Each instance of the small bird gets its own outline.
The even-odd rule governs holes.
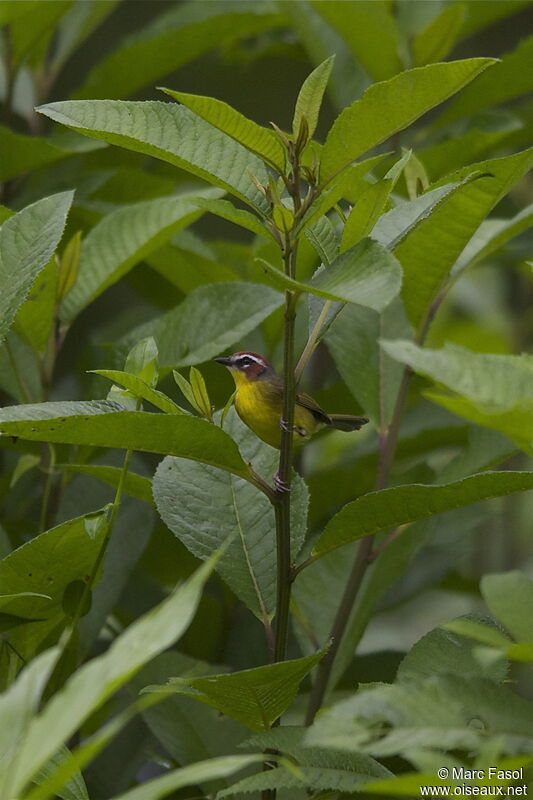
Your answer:
[[[283,391],[283,383],[271,364],[259,354],[252,352],[238,352],[228,357],[218,357],[214,360],[228,367],[233,377],[236,387],[234,404],[238,414],[244,423],[261,439],[270,445],[279,449],[281,445],[281,431],[286,425],[282,417]],[[296,397],[293,432],[293,442],[298,443],[304,442],[320,429],[326,427],[349,432],[359,429],[369,421],[366,417],[349,415],[327,414],[308,394],[298,393]]]

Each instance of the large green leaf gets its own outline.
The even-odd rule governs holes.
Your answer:
[[[484,661],[476,657],[475,642],[461,634],[451,637],[443,628],[437,628],[424,635],[415,644],[402,660],[398,669],[396,680],[406,682],[412,680],[428,678],[435,675],[454,674],[461,676],[486,677],[498,682],[504,682],[507,676],[508,666],[505,658]],[[476,623],[484,632],[487,638],[498,637],[505,638],[489,620],[478,619]],[[462,617],[455,621],[475,622],[467,617]]]
[[[284,165],[285,157],[284,151],[280,141],[272,129],[266,129],[249,119],[226,103],[215,98],[190,94],[163,87],[163,91],[212,125],[238,142],[248,150],[252,152],[281,171]]]
[[[347,3],[343,1],[314,0],[313,5],[320,13],[338,32],[345,40],[356,58],[374,80],[380,81],[391,77],[403,69],[403,64],[399,54],[399,38],[395,26],[394,16],[388,3],[378,0],[359,0],[355,3]]]
[[[173,367],[198,364],[213,357],[236,342],[249,333],[283,303],[283,295],[264,285],[240,282],[228,282],[202,286],[193,291],[179,306],[154,320],[143,324],[126,335],[121,343],[128,349],[138,340],[147,336],[153,336],[157,342],[160,367]]]
[[[481,162],[462,169],[446,177],[442,182],[461,182],[471,173],[487,176],[461,185],[444,199],[427,218],[420,221],[406,237],[394,248],[394,252],[404,268],[404,282],[402,292],[409,319],[416,326],[423,324],[432,302],[447,278],[456,260],[488,213],[531,167],[533,163],[533,149],[512,156]],[[462,221],[460,225],[455,224],[457,219]]]
[[[223,218],[264,238],[271,238],[273,234],[260,221],[255,215],[242,209],[236,208],[230,201],[219,199],[210,200],[198,199],[197,204],[202,210],[207,211]]]
[[[122,685],[153,657],[173,644],[187,629],[195,613],[203,587],[213,568],[212,561],[199,569],[191,578],[174,590],[167,599],[132,624],[111,646],[104,654],[88,662],[73,675],[62,690],[56,693],[37,717],[31,721],[23,741],[18,742],[19,757],[14,764],[10,782],[10,790],[16,797],[32,777],[75,732],[87,717],[96,710]]]
[[[329,267],[318,271],[310,282],[303,282],[292,279],[265,261],[260,262],[267,270],[273,286],[290,290],[306,292],[331,300],[355,303],[381,312],[398,293],[401,285],[402,276],[400,266],[392,254],[380,244],[370,239],[364,239],[337,257]]]
[[[256,209],[267,210],[266,198],[256,187],[250,175],[251,171],[261,183],[266,183],[267,177],[263,163],[241,145],[182,106],[154,101],[143,102],[96,100],[92,101],[68,101],[53,103],[39,107],[39,111],[54,120],[87,136],[155,157],[181,168],[233,194]]]
[[[43,138],[29,136],[15,132],[4,126],[0,126],[0,180],[5,181],[43,165],[52,163],[63,158],[70,153]]]
[[[383,341],[383,348],[393,358],[409,366],[415,371],[431,378],[454,392],[470,400],[486,412],[509,411],[516,406],[533,402],[533,357],[528,355],[508,355],[477,353],[450,343],[440,350],[419,347],[411,341]]]
[[[245,38],[283,24],[283,19],[270,2],[226,2],[222,4],[189,2],[177,6],[172,5],[150,23],[121,41],[89,74],[83,85],[74,92],[76,98],[121,98],[129,96],[144,86],[150,86],[160,77],[168,74],[212,49],[241,37]]]
[[[381,314],[371,309],[355,304],[346,305],[340,312],[327,330],[324,339],[342,378],[356,399],[378,428],[382,425],[387,425],[390,420],[402,376],[403,370],[380,346],[380,339],[387,335],[392,337],[409,335],[409,328],[400,299],[395,299]]]
[[[491,740],[498,744],[499,751],[512,754],[530,752],[533,745],[530,722],[533,711],[533,703],[519,696],[509,689],[487,678],[446,674],[372,687],[324,711],[318,718],[308,734],[307,743],[353,751],[364,751],[380,758],[399,754],[409,758],[409,753],[418,750],[467,750],[470,755],[479,751]],[[471,720],[482,721],[482,725],[473,725]]]
[[[488,74],[480,76],[455,99],[446,109],[436,123],[437,127],[446,125],[463,117],[471,115],[481,110],[516,98],[533,90],[533,77],[530,69],[533,58],[533,35],[521,40],[517,48],[513,51],[504,55],[501,59]]]
[[[109,213],[94,227],[82,242],[79,269],[75,284],[65,297],[61,305],[61,317],[64,322],[70,322],[88,305],[106,289],[121,278],[130,269],[152,251],[157,249],[177,231],[191,223],[203,213],[194,201],[198,197],[215,197],[221,194],[218,190],[198,190],[186,194],[155,199],[125,206]]]
[[[489,609],[496,619],[502,623],[513,637],[519,642],[533,642],[533,582],[521,571],[512,571],[506,573],[485,575],[481,582],[481,592]]]
[[[367,494],[348,504],[329,522],[313,548],[313,553],[319,556],[355,540],[378,532],[403,525],[460,507],[494,497],[504,496],[519,491],[525,491],[533,488],[533,472],[485,472],[440,486],[404,485]]]
[[[461,254],[455,265],[453,273],[457,273],[480,262],[504,245],[510,240],[524,231],[529,229],[533,224],[533,203],[520,210],[515,216],[507,219],[489,219],[482,223]]]
[[[31,622],[10,633],[14,643],[26,657],[33,654],[34,650],[54,628],[65,622],[65,613],[62,605],[64,593],[70,583],[76,580],[86,580],[97,558],[105,531],[105,525],[94,524],[104,517],[104,510],[91,515],[78,517],[55,527],[30,540],[0,561],[0,584],[3,594],[24,593],[5,604],[2,610],[36,622]]]
[[[12,323],[18,309],[26,298],[37,276],[51,258],[60,241],[74,193],[70,191],[43,198],[4,221],[0,230],[0,341],[4,338]]]
[[[159,513],[169,528],[195,556],[206,560],[229,536],[233,537],[228,549],[219,561],[216,568],[225,581],[262,622],[273,614],[275,607],[276,585],[276,556],[274,511],[268,499],[247,482],[221,471],[202,464],[192,464],[184,459],[168,457],[161,462],[153,479],[153,493]],[[271,481],[279,462],[279,453],[261,441],[243,425],[233,410],[225,421],[225,427],[238,445],[246,462],[267,481]],[[305,537],[307,518],[308,492],[300,476],[295,476],[292,508],[291,547],[293,558],[297,555]],[[214,504],[218,510],[213,516]]]
[[[489,66],[495,63],[492,59],[479,58],[431,65],[406,71],[388,80],[371,86],[360,99],[344,110],[334,123],[328,135],[322,154],[320,179],[322,184],[328,183],[335,175],[368,150],[384,141],[398,131],[406,127],[427,111],[445,100],[468,83]]]
[[[36,656],[21,672],[16,679],[0,697],[0,714],[2,721],[0,728],[0,789],[4,796],[4,789],[10,785],[10,772],[14,769],[17,762],[17,754],[21,738],[26,732],[32,718],[38,709],[42,694],[61,652],[59,648],[51,648]]]
[[[174,401],[162,392],[157,390],[150,386],[141,378],[134,374],[127,372],[116,370],[91,370],[92,373],[102,376],[123,387],[137,397],[147,401],[154,406],[169,414],[181,414],[185,413]]]
[[[5,407],[0,412],[0,435],[18,436],[23,439],[71,444],[82,444],[99,447],[111,447],[174,455],[199,461],[231,472],[241,477],[249,477],[249,470],[240,455],[234,441],[218,427],[199,418],[186,415],[156,414],[146,412],[124,411],[118,404],[107,401],[73,402],[67,401]]]
[[[297,693],[299,684],[324,655],[325,651],[321,650],[313,655],[228,674],[211,675],[204,677],[184,677],[171,679],[166,685],[158,687],[147,687],[146,691],[168,694],[177,693],[186,695],[213,707],[257,732],[266,731],[287,710]]]

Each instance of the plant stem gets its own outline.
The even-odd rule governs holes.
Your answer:
[[[294,335],[296,294],[287,291],[285,309],[284,344],[284,365],[283,418],[285,425],[281,433],[281,447],[278,476],[288,491],[278,492],[278,500],[275,505],[277,560],[277,594],[275,624],[275,661],[281,661],[285,658],[289,621],[290,592],[292,583],[290,546],[291,542],[291,494],[290,490],[291,482],[295,393],[294,366]],[[288,252],[287,269],[292,270],[293,266],[294,250]]]
[[[328,652],[318,665],[316,678],[310,695],[306,720],[307,725],[311,724],[325,697],[333,666],[349,621],[355,601],[362,584],[367,568],[371,562],[374,536],[368,536],[360,543],[344,593],[331,629],[330,636],[332,643]],[[401,417],[412,372],[407,367],[403,373],[390,424],[386,432],[380,436],[379,463],[375,486],[376,491],[382,489],[387,485],[391,466],[397,442]]]

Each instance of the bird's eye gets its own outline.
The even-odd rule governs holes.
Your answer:
[[[248,357],[244,357],[240,360],[239,365],[242,368],[248,367],[251,363],[251,359],[248,358]]]

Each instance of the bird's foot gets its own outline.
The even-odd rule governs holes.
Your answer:
[[[282,493],[286,493],[291,491],[291,490],[287,483],[280,478],[279,471],[277,471],[274,476],[273,481],[274,479],[274,484],[277,492]]]
[[[281,416],[280,421],[280,429],[286,432],[290,432],[294,430],[294,426],[289,426],[288,422],[284,419]]]

